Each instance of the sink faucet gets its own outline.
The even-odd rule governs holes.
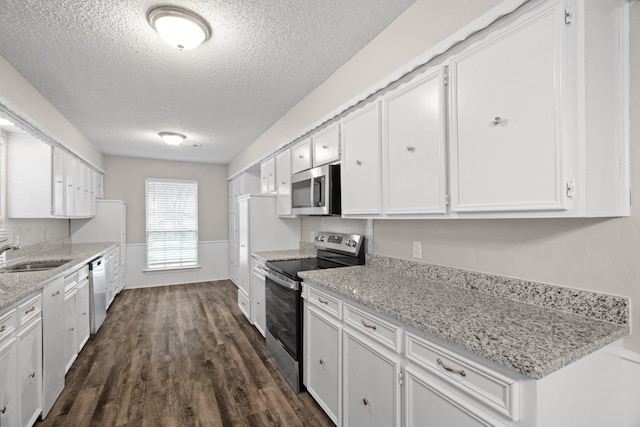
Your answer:
[[[0,254],[4,253],[5,252],[10,249],[16,250],[20,249],[20,245],[16,244],[7,244],[1,247],[0,248]]]

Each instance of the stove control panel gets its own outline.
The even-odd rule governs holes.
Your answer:
[[[346,252],[357,255],[361,248],[364,237],[361,235],[346,234],[327,232],[319,232],[315,237],[315,244],[318,248],[339,250],[340,251]]]

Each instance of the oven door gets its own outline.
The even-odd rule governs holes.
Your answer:
[[[265,268],[266,300],[266,324],[268,332],[281,344],[286,351],[294,360],[299,361],[301,357],[302,349],[302,302],[300,290],[300,283],[282,276]]]

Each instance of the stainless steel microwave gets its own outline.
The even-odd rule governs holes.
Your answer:
[[[340,176],[340,165],[335,164],[333,165],[326,165],[297,173],[292,175],[291,183],[292,207],[292,213],[299,215],[341,215]]]

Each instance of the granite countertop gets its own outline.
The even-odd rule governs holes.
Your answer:
[[[255,252],[251,255],[265,262],[268,261],[277,261],[297,259],[306,258],[316,258],[316,252],[315,248],[311,249],[303,248],[301,249],[285,250],[275,251],[271,251]]]
[[[332,269],[309,271],[299,273],[305,282],[320,286],[346,298],[364,305],[408,325],[435,336],[531,378],[539,379],[629,334],[629,324],[617,324],[525,303],[436,281],[425,280],[370,266],[356,266]]]
[[[0,311],[41,290],[50,281],[63,276],[70,270],[80,267],[98,256],[103,255],[118,244],[114,242],[107,243],[93,243],[71,244],[35,254],[16,258],[7,262],[6,266],[17,264],[29,261],[47,260],[54,261],[66,259],[71,259],[68,263],[54,269],[45,271],[14,273],[0,273]]]

